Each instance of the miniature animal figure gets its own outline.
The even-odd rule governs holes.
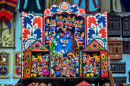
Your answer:
[[[66,47],[67,42],[68,44],[68,39],[63,40],[61,37],[60,42],[62,43],[62,47]]]

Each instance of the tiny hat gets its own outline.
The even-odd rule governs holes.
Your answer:
[[[71,53],[70,52],[67,56],[67,57],[72,56],[73,58],[73,54]]]

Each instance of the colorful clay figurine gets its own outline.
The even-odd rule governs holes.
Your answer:
[[[50,32],[47,34],[49,36],[46,36],[46,42],[47,46],[49,46],[50,47],[52,43],[52,41],[54,37]]]
[[[100,72],[99,67],[100,69],[100,63],[99,59],[100,59],[98,55],[98,53],[93,53],[92,55],[85,53],[83,53],[83,71],[84,77],[92,77],[96,76],[99,77],[100,76]]]
[[[83,20],[79,18],[75,15],[63,14],[64,15],[58,14],[57,16],[57,14],[52,17],[47,17],[45,21],[45,25],[49,25],[45,27],[45,43],[49,50],[50,50],[51,54],[51,77],[75,77],[79,76],[79,52],[76,52],[79,50],[84,48],[84,35],[82,35],[83,29],[82,31],[84,25]],[[75,32],[75,28],[77,28],[80,30],[76,32]],[[75,41],[75,45],[73,49],[73,43],[71,43]],[[53,28],[54,30],[50,29]],[[52,34],[55,33],[55,35]],[[74,20],[77,19],[76,21]],[[55,20],[54,18],[55,16]],[[55,29],[56,27],[56,31]],[[72,48],[71,46],[72,44]]]
[[[47,54],[43,55],[42,53],[39,53],[37,54],[32,55],[31,59],[32,57],[31,68],[31,77],[45,77],[49,76],[49,62],[48,64],[49,60],[49,55]]]

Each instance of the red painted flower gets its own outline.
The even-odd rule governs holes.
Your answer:
[[[108,65],[107,61],[105,61],[104,64],[105,67],[109,66]]]
[[[25,67],[27,67],[27,61],[25,61],[24,64]]]

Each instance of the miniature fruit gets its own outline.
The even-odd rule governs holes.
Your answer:
[[[94,73],[90,73],[90,76],[93,77],[94,75]]]
[[[87,72],[86,77],[90,77],[90,74],[88,73]]]
[[[31,74],[31,77],[33,77],[33,74]]]
[[[34,77],[37,77],[37,74],[34,74]]]

